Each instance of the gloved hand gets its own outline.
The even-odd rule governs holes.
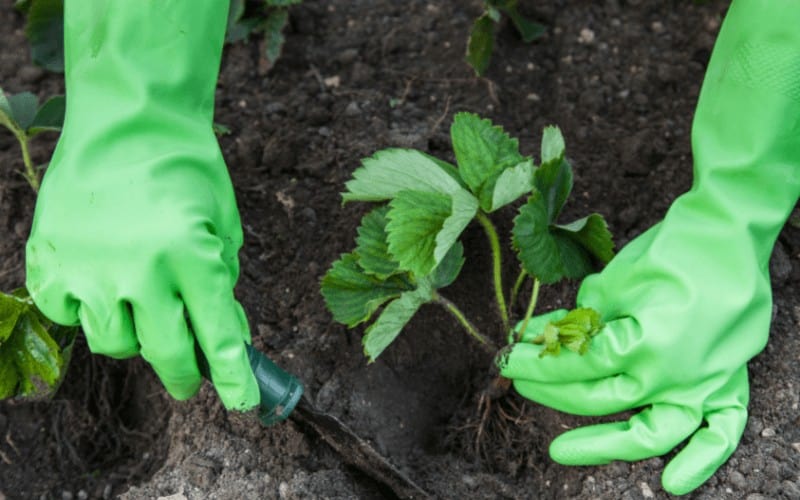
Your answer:
[[[212,380],[226,408],[247,410],[259,404],[259,391],[244,348],[250,337],[246,316],[232,293],[239,271],[237,253],[242,243],[241,225],[231,183],[212,129],[215,87],[226,25],[228,2],[83,0],[65,2],[65,47],[67,108],[64,129],[40,191],[27,250],[27,286],[38,307],[58,324],[82,324],[91,351],[122,359],[139,354],[151,364],[170,394],[179,400],[193,396],[202,382],[195,355],[195,341],[208,359]]]
[[[529,343],[547,321],[564,315],[562,310],[532,322],[521,340],[500,363],[502,375],[513,380],[516,389],[522,396],[563,411],[581,415],[601,415],[645,407],[628,421],[589,426],[567,432],[553,441],[549,450],[554,461],[569,465],[600,465],[616,459],[632,461],[665,454],[688,438],[688,444],[668,463],[661,478],[665,491],[682,495],[702,485],[735,450],[746,423],[749,393],[746,363],[766,346],[772,309],[768,262],[775,241],[800,193],[800,2],[789,0],[734,0],[720,33],[706,74],[693,125],[694,181],[692,189],[674,202],[664,220],[626,246],[602,273],[586,278],[577,297],[578,305],[599,310],[607,323],[584,356],[564,350],[558,357],[538,357],[541,347]]]

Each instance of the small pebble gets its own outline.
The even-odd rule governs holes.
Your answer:
[[[761,436],[766,438],[773,437],[777,434],[776,433],[775,429],[770,427],[767,427],[762,430],[761,435]]]
[[[579,39],[578,37],[578,42],[584,44],[592,44],[595,39],[595,35],[594,31],[588,28],[583,28],[580,32]]]

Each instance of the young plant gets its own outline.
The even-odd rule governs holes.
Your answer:
[[[499,23],[503,15],[508,17],[525,43],[529,43],[540,37],[545,31],[545,26],[527,19],[519,13],[517,6],[519,0],[484,0],[484,13],[474,21],[468,42],[466,60],[478,76],[483,76],[489,66],[493,49],[495,25]]]
[[[42,132],[49,131],[60,131],[64,120],[65,100],[63,96],[52,97],[40,105],[36,96],[29,92],[24,92],[13,95],[6,95],[0,87],[0,124],[13,133],[20,145],[25,170],[22,174],[36,193],[39,189],[41,168],[34,167],[30,156],[29,145],[30,139]]]
[[[46,399],[54,394],[64,377],[71,355],[72,348],[77,331],[77,327],[65,327],[52,323],[37,309],[26,290],[20,289],[8,294],[0,293],[0,400],[13,397],[34,400]]]
[[[245,18],[245,0],[231,0],[229,9],[228,26],[225,42],[232,43],[246,39],[253,33],[262,33],[264,37],[263,55],[270,69],[280,57],[285,40],[283,32],[288,23],[288,10],[289,6],[302,3],[302,0],[261,0],[262,11],[258,16]]]
[[[394,339],[423,304],[434,303],[444,307],[489,353],[496,354],[497,348],[454,303],[439,292],[455,280],[465,263],[460,235],[473,220],[479,222],[488,238],[493,258],[494,297],[504,332],[510,332],[510,309],[527,277],[532,277],[531,300],[526,311],[522,329],[533,314],[541,283],[554,283],[565,278],[580,279],[591,271],[596,263],[607,263],[613,255],[613,241],[602,216],[594,214],[567,224],[557,224],[557,219],[572,189],[572,169],[564,154],[564,141],[558,127],[547,127],[543,134],[540,167],[519,152],[518,142],[488,120],[469,113],[458,113],[451,127],[451,138],[458,167],[419,151],[407,149],[386,149],[363,161],[346,185],[343,200],[381,203],[362,218],[355,249],[335,262],[321,281],[322,294],[334,319],[350,327],[373,320],[363,338],[364,352],[373,362]],[[559,322],[551,323],[540,340],[547,344],[544,352],[556,354],[561,346],[584,353],[592,336],[602,328],[599,314],[588,309],[576,309]],[[489,215],[525,196],[529,197],[514,220],[513,243],[521,268],[508,303],[503,285],[500,238]]]

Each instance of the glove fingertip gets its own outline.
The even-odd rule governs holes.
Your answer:
[[[166,390],[173,399],[180,401],[184,401],[193,397],[198,393],[202,383],[202,379],[198,379],[195,381],[191,381],[180,383],[170,383],[162,381]]]

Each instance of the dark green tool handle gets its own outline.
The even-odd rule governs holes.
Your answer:
[[[262,353],[247,343],[246,348],[250,365],[259,387],[260,395],[260,402],[258,413],[260,421],[267,426],[277,423],[286,419],[294,409],[304,391],[302,383],[295,377],[279,367]],[[201,350],[196,348],[198,364],[202,375],[211,381],[208,363]]]

